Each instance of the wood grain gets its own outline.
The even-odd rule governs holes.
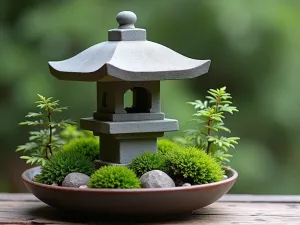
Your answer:
[[[210,225],[245,224],[275,224],[282,225],[287,224],[289,225],[300,224],[300,196],[267,196],[237,195],[229,195],[225,196],[219,201],[205,208],[194,211],[193,214],[181,217],[157,218],[150,218],[144,217],[140,218],[110,217],[103,215],[89,215],[77,213],[64,212],[58,211],[44,204],[30,194],[0,194],[0,224],[49,224],[53,225],[60,224],[97,224],[101,225],[130,224],[143,224],[147,225],[158,224],[165,225],[184,224],[199,225],[203,224]]]
[[[245,195],[233,194],[229,194],[224,196],[220,199],[220,201],[235,202],[268,202],[289,203],[300,203],[300,196],[292,195]]]

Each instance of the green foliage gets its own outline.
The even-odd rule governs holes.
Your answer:
[[[85,138],[80,138],[74,139],[69,142],[65,145],[63,146],[62,150],[65,151],[73,151],[78,152],[84,156],[88,158],[92,161],[93,161],[98,158],[99,154],[100,147],[99,146],[99,141],[95,138],[91,137],[87,137]]]
[[[94,167],[92,162],[87,158],[83,156],[80,152],[70,151],[61,151],[54,153],[50,160],[46,161],[45,165],[41,169],[41,173],[35,176],[35,181],[40,183],[47,184],[56,184],[60,185],[65,177],[70,173],[75,172],[83,173],[87,175],[91,175],[94,171]]]
[[[56,151],[61,147],[63,143],[60,139],[58,134],[56,134],[56,129],[62,129],[66,127],[71,124],[75,123],[69,120],[53,121],[53,114],[59,113],[68,108],[59,105],[59,100],[52,101],[52,97],[48,98],[42,97],[44,96],[38,94],[39,100],[35,102],[37,104],[37,108],[41,111],[37,112],[29,112],[25,117],[34,120],[28,120],[20,123],[20,125],[37,126],[41,127],[41,129],[37,131],[29,131],[30,136],[29,139],[30,142],[24,144],[17,147],[16,151],[21,151],[26,155],[20,157],[26,160],[26,163],[30,164],[45,165],[46,162],[53,154]]]
[[[180,146],[174,142],[171,141],[167,139],[166,139],[163,138],[158,140],[158,151],[163,154],[164,154],[171,150],[175,149],[180,148]]]
[[[99,169],[92,175],[89,183],[89,187],[92,188],[118,188],[122,189],[135,188],[140,188],[140,182],[136,175],[133,171],[128,168],[124,166],[104,166]]]
[[[192,120],[197,124],[197,128],[193,129],[186,130],[185,132],[187,144],[192,145],[200,149],[204,149],[206,153],[214,157],[216,160],[222,164],[224,164],[230,161],[229,158],[233,156],[227,152],[230,148],[234,148],[240,138],[236,137],[225,137],[220,135],[220,132],[226,132],[230,133],[231,131],[225,126],[224,121],[225,118],[224,114],[227,113],[233,114],[234,112],[238,112],[237,108],[233,106],[230,100],[232,98],[230,94],[226,92],[226,87],[218,89],[210,89],[208,92],[210,96],[206,96],[206,101],[197,100],[193,102],[189,102],[189,104],[193,105],[197,111],[193,116],[197,118]]]
[[[208,183],[215,182],[222,180],[224,172],[221,166],[215,159],[208,155],[203,151],[199,151],[199,149],[192,147],[182,147],[181,149],[177,149],[170,151],[165,155],[166,159],[166,164],[169,169],[169,173],[175,180],[179,179],[179,180],[193,184],[204,184]]]
[[[99,139],[98,137],[93,135],[93,132],[85,130],[81,130],[77,128],[79,127],[75,125],[68,125],[70,126],[66,126],[60,133],[60,136],[62,140],[66,143],[67,143],[75,139],[82,138],[92,138]]]
[[[160,170],[166,172],[167,172],[168,168],[166,166],[166,161],[164,155],[160,153],[156,152],[155,153],[151,152],[146,152],[142,154],[133,159],[129,166],[130,169],[133,170],[138,177],[142,176],[145,173],[152,170]]]
[[[132,9],[137,13],[138,23],[148,29],[149,39],[166,45],[186,55],[199,59],[208,56],[213,59],[209,74],[194,80],[161,82],[161,89],[164,113],[169,117],[178,119],[183,130],[188,128],[186,123],[193,112],[193,107],[179,107],[178,103],[198,99],[201,91],[209,87],[227,84],[233,87],[231,95],[238,101],[238,109],[243,112],[233,119],[229,127],[236,136],[243,134],[243,141],[238,145],[239,157],[229,164],[242,173],[241,179],[233,188],[233,192],[242,193],[271,194],[299,194],[300,179],[296,179],[299,170],[298,141],[294,134],[298,134],[300,125],[299,114],[299,102],[300,62],[300,31],[297,27],[300,20],[300,4],[296,0],[276,1],[157,1],[129,1],[122,1],[122,8]],[[90,83],[78,82],[58,81],[46,71],[47,61],[65,59],[95,43],[107,40],[107,29],[115,27],[114,15],[120,10],[120,4],[112,4],[112,1],[96,1],[0,1],[0,9],[3,20],[0,35],[0,84],[1,88],[0,111],[1,119],[0,134],[2,142],[0,157],[0,192],[8,192],[19,189],[19,182],[13,184],[9,178],[21,172],[20,160],[12,161],[14,170],[10,170],[5,161],[16,154],[11,150],[26,137],[26,129],[16,130],[14,124],[22,120],[37,92],[49,96],[54,96],[72,106],[72,118],[80,118],[84,115],[88,116],[95,103],[95,90]],[[181,133],[171,132],[167,135],[181,135]],[[99,26],[99,32],[95,32],[95,26]],[[171,13],[179,11],[182,16]],[[178,33],[178,24],[183,24]],[[193,30],[193,39],[188,33]],[[198,21],[205,21],[205,27]],[[234,27],[227,26],[234,23]],[[195,29],[198,25],[202,29]],[[281,155],[284,148],[284,157]]]

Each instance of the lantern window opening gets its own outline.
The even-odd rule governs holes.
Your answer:
[[[150,113],[150,111],[152,107],[152,96],[151,92],[147,89],[142,87],[135,87],[126,91],[124,95],[124,110],[128,113]]]
[[[103,92],[102,99],[102,105],[105,109],[108,105],[107,102],[107,92]]]

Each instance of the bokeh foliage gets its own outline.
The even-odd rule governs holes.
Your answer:
[[[299,149],[300,139],[296,137],[300,129],[300,122],[298,118],[299,100],[300,42],[300,2],[295,0],[252,0],[211,1],[201,0],[154,0],[150,1],[130,0],[123,1],[111,0],[64,0],[60,1],[40,0],[1,0],[0,5],[0,113],[1,120],[0,133],[1,148],[0,167],[0,191],[25,191],[24,187],[20,181],[20,174],[26,167],[14,150],[16,146],[25,142],[28,136],[27,130],[17,126],[26,113],[34,108],[34,101],[37,93],[59,99],[71,109],[62,117],[77,120],[82,117],[91,116],[96,106],[96,88],[94,83],[58,81],[48,73],[47,61],[66,59],[94,44],[107,40],[107,30],[117,26],[114,17],[121,10],[133,10],[138,17],[137,27],[147,28],[148,39],[162,44],[192,58],[212,59],[210,73],[191,81],[162,81],[162,107],[167,116],[180,120],[181,131],[188,127],[187,122],[194,110],[184,102],[202,98],[208,88],[219,88],[225,86],[241,112],[229,118],[228,126],[236,136],[242,137],[236,150],[231,165],[238,170],[240,178],[232,190],[235,193],[300,194],[298,174],[300,153]],[[167,133],[167,136],[180,135],[180,132]]]

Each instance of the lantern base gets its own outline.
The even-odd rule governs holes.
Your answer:
[[[130,164],[133,159],[145,152],[157,152],[157,138],[163,136],[166,131],[175,131],[179,129],[178,121],[171,119],[140,121],[110,122],[112,121],[100,121],[93,118],[85,118],[80,120],[80,125],[82,129],[84,129],[93,131],[94,135],[100,137],[100,151],[99,162],[97,162],[98,166],[112,164]]]
[[[108,113],[104,113],[94,112],[93,116],[95,120],[102,121],[124,122],[133,121],[143,121],[160,120],[164,120],[165,116],[165,114],[160,112],[161,113],[126,113],[118,114]]]
[[[100,154],[99,161],[98,165],[106,165],[125,164],[130,164],[133,159],[145,152],[157,152],[157,137],[163,136],[163,133],[150,133],[146,134],[130,134],[132,135],[125,134],[121,135],[121,134],[117,135],[103,134],[95,134],[100,137]]]
[[[179,128],[178,121],[173,119],[154,120],[134,121],[113,122],[111,121],[103,121],[97,120],[93,118],[82,118],[80,121],[80,127],[83,129],[93,131],[94,133],[109,134],[130,134],[153,133],[173,131],[177,131]]]

